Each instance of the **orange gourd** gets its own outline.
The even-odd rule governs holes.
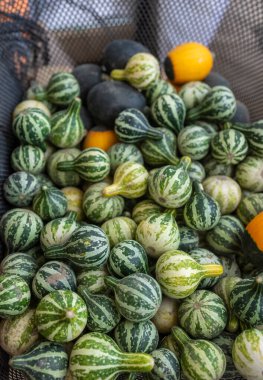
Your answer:
[[[250,222],[247,226],[246,229],[248,233],[258,248],[259,250],[263,251],[263,212],[261,212],[255,217]]]
[[[95,147],[105,150],[103,151],[107,151],[110,147],[118,142],[118,140],[117,136],[113,130],[107,130],[106,128],[102,127],[95,127],[88,132],[85,139],[84,140],[83,145],[83,149],[89,148],[91,147]]]
[[[242,246],[243,252],[251,262],[257,266],[263,266],[263,211],[256,216],[252,219],[246,227],[245,233],[242,239]]]
[[[199,43],[195,42],[189,42],[178,46],[173,49],[168,53],[164,63],[165,71],[168,78],[175,84],[180,84],[191,81],[199,81],[204,79],[208,75],[212,68],[213,64],[213,56],[210,50],[205,46]]]

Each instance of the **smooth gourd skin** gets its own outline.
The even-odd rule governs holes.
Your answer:
[[[203,81],[211,87],[218,86],[218,85],[227,87],[231,89],[231,86],[228,80],[218,72],[212,70],[206,77]]]
[[[73,69],[72,73],[77,80],[80,88],[80,96],[83,102],[85,102],[87,97],[88,93],[94,86],[102,81],[101,75],[102,75],[100,66],[93,64],[89,63],[85,63],[77,66]]]
[[[245,234],[244,232],[242,243],[242,249],[244,253],[248,258],[254,265],[262,267],[263,265],[263,242],[262,238],[263,218],[263,212],[261,212],[256,216],[254,217],[246,227]]]

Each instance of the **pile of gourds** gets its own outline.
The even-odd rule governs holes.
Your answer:
[[[169,53],[165,65],[168,77],[177,83],[188,81],[179,66],[181,53],[198,60],[199,53],[208,60],[201,77],[182,86],[178,93],[174,85],[161,77],[159,62],[144,46],[127,40],[119,52],[121,63],[116,62],[114,41],[104,50],[104,66],[111,75],[92,84],[75,74],[60,72],[53,75],[45,87],[35,85],[28,90],[26,99],[14,109],[12,127],[19,144],[10,155],[13,172],[4,182],[3,195],[11,207],[0,219],[0,233],[5,252],[0,268],[0,347],[10,355],[10,366],[33,380],[113,380],[123,374],[128,379],[144,378],[150,380],[205,380],[234,379],[263,380],[263,121],[244,123],[234,121],[237,99],[228,87],[220,85],[210,86],[201,80],[207,76],[212,66],[208,48],[192,44]],[[80,149],[86,132],[83,114],[86,98],[88,114],[96,123],[114,127],[115,139],[106,152],[95,144],[85,149]],[[94,70],[94,65],[86,65],[85,70]],[[102,133],[101,127],[94,132]]]

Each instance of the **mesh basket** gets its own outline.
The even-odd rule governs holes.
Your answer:
[[[89,62],[100,62],[102,51],[105,45],[113,39],[126,38],[138,40],[144,44],[162,61],[169,49],[182,42],[194,40],[208,45],[215,55],[215,68],[229,80],[236,97],[248,106],[252,120],[260,119],[263,99],[263,87],[259,76],[262,64],[263,52],[263,4],[261,0],[219,0],[215,1],[179,0],[74,0],[1,0],[0,5],[0,81],[1,85],[0,100],[0,189],[2,192],[2,183],[10,171],[9,164],[9,157],[15,143],[11,132],[10,121],[13,108],[22,98],[24,89],[33,78],[45,84],[53,72],[61,70],[71,71],[74,65]],[[8,356],[0,351],[0,380],[23,379],[21,374],[8,368]],[[0,215],[7,207],[0,193]]]

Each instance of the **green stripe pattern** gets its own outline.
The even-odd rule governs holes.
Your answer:
[[[134,240],[136,231],[137,225],[131,218],[125,217],[115,217],[103,223],[101,227],[104,232],[108,236],[111,248],[115,246],[117,244],[125,240]]]
[[[245,136],[248,142],[250,149],[253,153],[253,155],[263,158],[263,121],[260,120],[251,124],[234,123],[229,126],[235,130],[242,132]]]
[[[0,315],[2,318],[6,318],[14,316],[19,315],[25,312],[29,305],[31,296],[30,289],[26,281],[21,277],[17,275],[5,274],[0,275]]]
[[[196,247],[195,249],[191,249],[189,253],[191,257],[195,259],[199,264],[203,265],[210,264],[214,264],[221,265],[221,260],[212,252],[205,248],[198,248]],[[204,279],[203,279],[198,286],[198,289],[203,289],[210,288],[217,284],[218,280],[219,282],[219,277],[208,277]]]
[[[237,210],[237,215],[240,220],[246,225],[258,214],[263,211],[263,194],[259,193],[257,194],[251,194],[247,196],[244,197],[239,204]]]
[[[254,156],[247,156],[244,161],[240,163],[237,167],[236,172],[236,180],[242,188],[242,189],[247,190],[253,192],[263,192],[263,181],[262,172],[263,162],[263,158],[258,157]]]
[[[200,160],[208,154],[210,146],[211,137],[201,126],[191,125],[182,129],[178,135],[178,146],[179,150],[182,155],[189,156],[193,160]]]
[[[107,286],[104,281],[106,276],[108,276],[108,272],[105,267],[100,267],[102,268],[91,270],[84,270],[80,272],[77,276],[77,282],[78,286],[80,285],[84,285],[87,290],[92,294],[96,294],[100,293],[104,294],[107,289]]]
[[[43,221],[49,221],[56,218],[62,217],[66,214],[68,204],[67,199],[63,192],[61,190],[54,188],[50,188],[43,186],[40,192],[34,197],[33,202],[33,211],[41,217]]]
[[[52,75],[48,83],[46,90],[46,96],[47,100],[53,104],[58,105],[64,106],[70,104],[74,98],[80,94],[80,90],[78,82],[72,74],[64,72],[59,72]]]
[[[217,162],[228,165],[235,165],[244,160],[248,152],[248,144],[246,139],[243,133],[230,129],[224,130],[219,132],[212,140],[211,145],[211,153],[214,159],[215,158]]]
[[[232,165],[228,165],[220,163],[219,163],[213,158],[209,157],[209,158],[204,164],[204,166],[207,177],[222,175],[230,177],[232,177],[234,173],[234,166]]]
[[[167,81],[163,79],[158,79],[156,82],[149,87],[147,89],[145,92],[145,96],[148,104],[151,106],[156,99],[161,96],[167,94],[172,94],[176,93],[176,89]]]
[[[5,181],[3,185],[3,191],[5,199],[11,204],[18,207],[29,206],[31,203],[35,194],[39,191],[39,184],[35,176],[29,173],[25,172],[17,172],[10,175]]]
[[[50,178],[53,182],[55,184],[59,187],[74,186],[78,186],[80,183],[80,177],[78,173],[73,170],[68,171],[64,172],[57,169],[57,165],[61,162],[74,160],[81,153],[80,149],[72,148],[70,149],[60,149],[58,150],[50,156],[47,162],[47,171]]]
[[[241,277],[241,272],[236,260],[236,257],[232,255],[228,255],[230,256],[219,256],[219,258],[221,262],[224,269],[224,272],[222,276],[220,277],[233,276]]]
[[[87,309],[84,301],[78,294],[69,290],[57,290],[48,294],[43,298],[40,301],[36,309],[35,318],[37,327],[40,334],[44,336],[48,340],[61,343],[70,342],[79,336],[85,328],[87,320]]]
[[[142,154],[140,150],[137,146],[133,144],[118,143],[111,146],[107,151],[108,156],[109,154],[111,170],[114,173],[118,166],[119,166],[123,163],[130,161],[137,163],[142,164],[144,163]]]
[[[44,153],[39,147],[30,145],[21,145],[14,149],[11,155],[11,162],[12,168],[16,171],[23,171],[28,172],[34,175],[40,174],[44,169],[46,161],[44,157]]]
[[[180,365],[178,360],[175,354],[169,350],[165,348],[160,348],[153,351],[151,354],[154,360],[154,367],[152,371],[148,375],[148,380],[180,380]]]
[[[132,211],[132,219],[138,224],[143,220],[155,214],[160,214],[161,210],[161,207],[157,204],[151,200],[147,199],[137,203],[134,207]]]
[[[38,265],[36,261],[33,257],[26,253],[13,253],[8,255],[1,261],[0,268],[2,273],[5,274],[14,275],[18,275],[24,279],[29,284],[35,275],[38,269]]]
[[[182,225],[180,225],[179,228],[180,239],[180,243],[178,249],[185,252],[189,252],[194,249],[198,247],[199,243],[199,235],[197,231],[192,229],[192,228]]]
[[[190,167],[188,171],[189,176],[192,181],[197,180],[195,181],[201,182],[205,179],[206,175],[205,169],[203,165],[200,162],[196,161],[192,161],[190,165]]]
[[[191,81],[193,82],[189,82],[182,86],[179,92],[179,95],[182,99],[184,103],[187,110],[192,108],[196,106],[202,102],[206,95],[211,89],[206,83],[199,81]]]
[[[151,107],[151,115],[153,119],[158,126],[163,128],[167,128],[173,131],[177,135],[183,127],[186,113],[185,105],[181,98],[177,94],[165,94],[158,97],[154,102]]]

